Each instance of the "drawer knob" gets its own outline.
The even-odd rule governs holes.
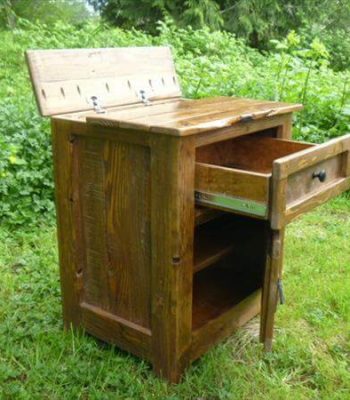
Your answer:
[[[318,172],[314,172],[312,175],[312,177],[313,179],[318,178],[320,182],[324,182],[326,180],[327,176],[327,175],[325,170],[322,170]]]

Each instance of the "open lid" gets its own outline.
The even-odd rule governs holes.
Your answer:
[[[171,52],[168,47],[127,47],[123,48],[50,50],[30,50],[26,52],[26,57],[36,98],[40,112],[43,116],[49,116],[67,113],[94,109],[98,112],[103,112],[103,108],[107,107],[137,103],[147,103],[148,100],[177,98],[181,96],[181,91],[176,74]]]

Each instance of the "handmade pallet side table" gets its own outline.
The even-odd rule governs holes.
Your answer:
[[[83,328],[93,335],[150,361],[156,374],[176,383],[188,365],[211,347],[261,312],[260,338],[267,350],[271,348],[276,305],[282,294],[282,270],[284,227],[294,218],[350,187],[350,137],[346,136],[321,145],[297,142],[291,139],[292,112],[299,110],[300,105],[226,97],[197,100],[183,100],[169,49],[165,47],[75,50],[27,51],[27,59],[41,115],[52,116],[52,126],[61,282],[65,325]]]

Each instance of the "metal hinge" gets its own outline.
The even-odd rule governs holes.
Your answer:
[[[96,113],[99,114],[103,114],[107,112],[102,106],[100,100],[98,96],[91,96],[90,100],[91,100],[93,106]]]
[[[277,284],[278,293],[280,302],[281,305],[285,304],[285,297],[283,287],[282,279],[278,279]]]
[[[240,121],[243,122],[248,122],[253,120],[253,114],[245,114],[241,116]]]
[[[150,99],[148,94],[146,90],[142,89],[140,90],[139,91],[139,97],[142,102],[146,105],[150,105]]]

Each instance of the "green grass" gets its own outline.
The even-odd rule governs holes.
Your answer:
[[[296,221],[288,227],[284,278],[287,304],[279,308],[277,315],[276,339],[273,353],[266,355],[257,340],[258,320],[253,320],[250,324],[224,343],[220,344],[194,364],[186,374],[182,384],[169,385],[154,376],[148,364],[111,346],[102,343],[87,335],[63,332],[61,316],[55,228],[51,226],[42,226],[33,231],[12,231],[4,226],[0,231],[0,399],[207,399],[350,399],[350,201],[345,197],[341,197]]]

